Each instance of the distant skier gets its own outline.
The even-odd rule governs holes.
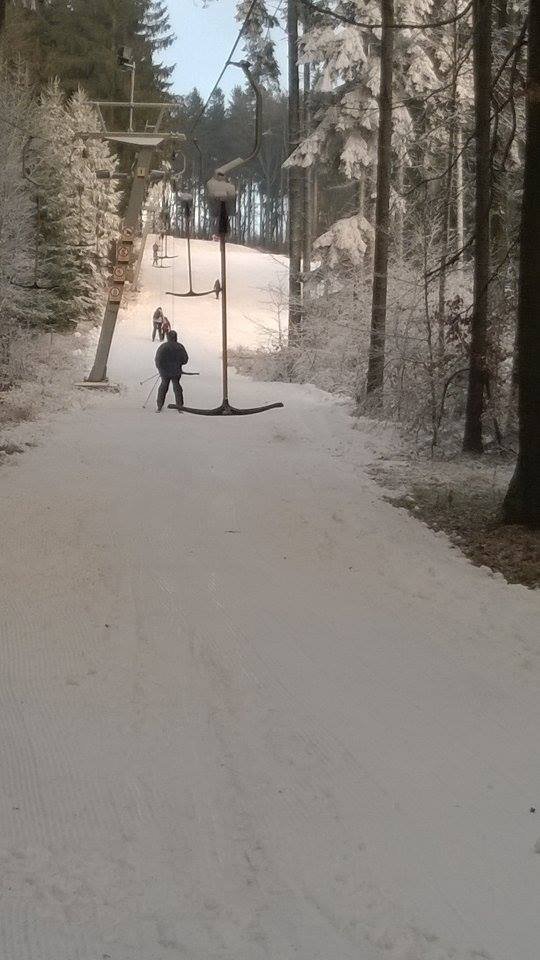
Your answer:
[[[172,330],[170,322],[167,317],[164,317],[162,322],[160,336],[160,340],[164,340],[165,336]]]
[[[159,245],[157,241],[155,241],[152,248],[153,250],[153,266],[158,266],[158,261]]]
[[[157,413],[162,410],[170,383],[172,382],[177,408],[181,408],[184,403],[183,391],[180,382],[182,374],[182,368],[188,361],[188,355],[184,346],[177,341],[177,332],[171,329],[167,335],[167,341],[158,348],[155,359],[156,366],[161,377],[161,381],[157,396]]]
[[[162,307],[158,307],[155,311],[153,315],[153,320],[152,341],[155,341],[156,334],[158,334],[160,340],[163,340],[162,330],[162,326],[164,317]]]

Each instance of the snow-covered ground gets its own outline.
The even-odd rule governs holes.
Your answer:
[[[345,406],[312,388],[231,378],[231,400],[239,406],[283,399],[286,409],[246,418],[202,418],[141,407],[150,387],[137,382],[152,373],[151,313],[160,300],[173,319],[201,376],[185,380],[186,400],[200,406],[219,400],[219,304],[212,298],[170,301],[164,291],[186,284],[183,258],[158,271],[145,262],[142,295],[120,318],[108,375],[127,386],[120,395],[106,395],[56,420],[45,442],[0,471],[1,695],[0,790],[2,919],[0,945],[1,960],[297,960],[537,960],[540,952],[540,795],[539,596],[471,566],[447,541],[384,501],[363,467],[373,458],[370,438],[351,428]],[[230,248],[231,345],[260,343],[271,320],[266,289],[284,270],[277,260],[246,249]],[[218,245],[197,243],[193,254],[197,286],[212,285],[217,275]]]

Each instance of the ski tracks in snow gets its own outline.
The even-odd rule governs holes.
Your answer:
[[[476,571],[440,537],[384,502],[363,470],[370,450],[339,404],[311,388],[232,379],[233,401],[250,405],[284,398],[286,410],[249,418],[214,420],[140,410],[147,389],[132,386],[151,372],[154,348],[148,340],[149,318],[156,304],[155,273],[146,262],[143,294],[121,319],[110,370],[130,388],[58,421],[48,442],[0,477],[3,548],[0,564],[2,908],[1,960],[537,960],[540,934],[535,820],[528,810],[539,798],[538,597]],[[219,393],[219,305],[212,299],[175,305],[176,321],[200,377],[185,383],[190,402],[211,406]],[[268,315],[266,288],[280,269],[274,258],[233,247],[230,268],[232,342],[254,343]],[[216,245],[195,243],[200,284],[215,279]]]

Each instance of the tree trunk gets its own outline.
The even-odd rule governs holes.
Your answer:
[[[319,236],[319,180],[316,167],[313,172],[312,185],[312,234],[315,239]]]
[[[445,316],[446,304],[447,270],[447,265],[450,243],[450,227],[451,199],[453,176],[450,168],[446,178],[443,201],[441,252],[438,297],[438,351],[439,359],[443,358],[445,350],[445,334],[446,320]],[[449,135],[448,154],[448,163],[453,163],[455,139],[452,128]]]
[[[463,249],[465,241],[464,220],[464,181],[463,170],[464,166],[463,161],[463,137],[461,124],[458,118],[456,126],[456,151],[457,155],[456,164],[456,251],[458,254],[458,268],[463,271],[464,263],[464,258]]]
[[[252,242],[253,230],[253,202],[252,197],[253,183],[250,177],[247,186],[247,219],[246,238],[246,242],[249,246]]]
[[[508,193],[509,187],[507,171],[499,166],[492,185],[493,199],[490,221],[492,253],[496,263],[501,263],[505,260],[508,243],[507,234],[508,212]],[[504,53],[507,40],[509,47],[512,41],[507,37],[508,19],[508,9],[506,0],[498,0],[495,5],[496,23],[500,44],[502,39]]]
[[[308,274],[311,269],[312,247],[312,208],[313,202],[312,197],[313,173],[312,168],[309,166],[304,169],[304,208],[303,231],[303,250],[302,257],[304,274]],[[311,131],[311,75],[310,64],[304,64],[303,73],[303,99],[304,109],[303,114],[304,122],[303,136],[308,137]]]
[[[450,112],[448,136],[448,151],[447,156],[448,170],[444,186],[442,221],[441,253],[438,298],[438,354],[439,360],[443,360],[445,349],[445,337],[446,319],[445,314],[447,279],[447,263],[450,250],[452,195],[455,177],[454,170],[456,155],[456,126],[458,67],[458,25],[457,20],[453,25],[453,73],[450,104],[449,105]],[[454,8],[457,16],[457,1]]]
[[[301,320],[301,281],[302,231],[302,174],[298,167],[290,167],[288,171],[288,231],[289,253],[289,340],[293,342],[299,339]],[[288,66],[289,86],[288,109],[288,151],[290,156],[298,145],[300,138],[300,99],[298,57],[298,13],[296,0],[288,0],[287,24],[288,32]]]
[[[365,218],[366,201],[366,175],[364,171],[358,183],[357,195],[358,215],[359,219],[361,220]],[[361,259],[358,274],[358,283],[353,284],[356,291],[365,278],[366,262],[366,255],[364,254]],[[361,400],[359,396],[357,400]]]
[[[394,12],[394,0],[381,0],[382,28],[379,110],[377,189],[375,224],[374,271],[372,306],[371,329],[367,382],[367,394],[373,396],[381,406],[384,374],[385,338],[388,274],[390,211],[390,195],[392,123],[393,44],[394,34],[392,27]]]
[[[540,529],[540,247],[538,240],[540,225],[540,0],[529,0],[529,22],[526,137],[524,183],[522,205],[518,321],[518,350],[517,367],[519,398],[519,449],[517,465],[504,502],[503,515],[506,522],[521,523],[533,529]]]
[[[482,418],[484,390],[486,381],[486,364],[489,284],[490,274],[490,230],[489,219],[491,192],[490,136],[491,132],[491,59],[492,5],[491,0],[473,0],[473,54],[475,101],[476,145],[475,227],[474,276],[473,305],[466,417],[463,445],[464,452],[483,454]]]
[[[403,202],[403,195],[405,191],[405,165],[404,158],[399,158],[396,172],[397,176],[397,190],[399,197],[395,218],[396,240],[396,257],[402,263],[404,256],[404,232],[405,222]]]

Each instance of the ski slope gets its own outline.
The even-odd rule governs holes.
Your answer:
[[[187,284],[183,257],[156,271],[145,258],[142,294],[121,315],[108,372],[124,391],[88,400],[88,408],[56,419],[40,445],[0,472],[0,654],[1,959],[6,960],[488,960],[538,960],[540,953],[540,792],[539,597],[472,566],[444,539],[386,503],[366,473],[373,440],[352,427],[345,406],[308,386],[257,383],[231,375],[231,402],[249,406],[283,399],[286,408],[247,418],[202,418],[141,407],[149,388],[137,382],[152,373],[151,313],[161,300],[202,376],[184,380],[187,403],[212,406],[219,400],[219,304],[211,297],[173,302],[164,291]],[[261,344],[274,324],[267,289],[285,276],[281,261],[248,249],[230,248],[231,343]],[[195,283],[211,287],[217,275],[217,244],[194,244]]]

